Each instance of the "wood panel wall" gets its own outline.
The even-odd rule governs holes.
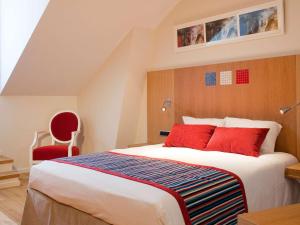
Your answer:
[[[148,75],[148,141],[151,143],[161,143],[166,138],[159,136],[159,130],[169,130],[174,123],[182,123],[182,116],[186,115],[205,118],[205,117],[222,118],[227,116],[265,120],[271,120],[276,121],[283,125],[283,129],[277,141],[276,150],[288,152],[296,156],[300,159],[300,109],[294,110],[282,116],[279,112],[280,107],[293,104],[297,101],[300,101],[300,56],[290,56],[235,62],[193,67],[175,69],[171,70],[150,72]],[[235,84],[235,71],[239,69],[249,69],[250,75],[250,84]],[[220,85],[219,76],[220,71],[226,71],[228,70],[233,71],[233,84],[225,86]],[[217,72],[217,85],[208,87],[204,85],[205,73],[211,71]],[[171,108],[165,113],[160,110],[164,99],[171,98],[173,103]]]
[[[298,54],[296,57],[296,97],[297,101],[295,102],[300,102],[300,57]],[[300,107],[298,107],[297,110],[297,143],[297,154],[299,161],[300,159]]]
[[[148,73],[147,82],[147,123],[148,143],[152,144],[164,142],[165,137],[159,135],[160,130],[170,130],[175,120],[175,115],[174,104],[166,112],[162,112],[161,108],[165,99],[170,99],[174,103],[174,70],[164,70],[166,71],[152,72]]]

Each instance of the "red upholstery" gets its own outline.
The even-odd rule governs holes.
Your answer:
[[[58,114],[52,119],[51,124],[51,132],[53,136],[57,139],[61,141],[70,141],[71,139],[71,134],[73,131],[77,131],[78,127],[78,120],[76,115],[70,112],[63,112]]]
[[[64,145],[53,145],[51,146],[44,146],[36,148],[33,151],[33,160],[49,160],[62,157],[67,157],[68,155],[68,146]],[[73,146],[72,149],[72,156],[79,155],[79,148],[75,146]]]
[[[172,129],[165,142],[164,147],[186,147],[190,148],[203,150],[206,146],[210,139],[216,127],[215,126],[205,125],[193,125],[179,124],[175,124]]]

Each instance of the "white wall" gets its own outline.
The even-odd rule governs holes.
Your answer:
[[[19,59],[38,22],[44,11],[47,6],[49,0],[1,0],[1,9],[0,13],[1,19],[1,39],[1,62],[0,60],[1,68],[1,90],[7,81]]]
[[[116,142],[118,125],[120,120],[119,116],[121,112],[121,104],[125,87],[124,86],[128,71],[128,52],[130,48],[130,35],[122,43],[112,54],[109,59],[95,76],[84,89],[78,98],[78,103],[79,111],[83,121],[84,125],[85,138],[84,143],[84,148],[86,152],[114,148]]]
[[[1,36],[2,38],[2,21],[1,23],[2,19],[2,15],[1,17],[2,9],[2,0],[0,0],[0,91],[1,89],[1,79],[2,63],[2,48],[1,44],[2,46],[1,42],[2,44],[1,38],[2,40]],[[1,151],[0,149],[0,153],[1,155]]]
[[[101,151],[118,147],[123,147],[136,142],[145,142],[147,137],[146,128],[146,77],[147,65],[150,60],[152,47],[151,44],[151,31],[144,29],[139,29],[130,32],[127,36],[112,54],[101,69],[84,89],[78,98],[78,102],[79,110],[86,128],[85,131],[85,140],[84,147],[85,151]]]
[[[10,157],[15,160],[15,166],[19,169],[28,168],[29,156],[29,147],[33,140],[34,131],[43,130],[48,130],[49,121],[52,115],[58,111],[63,110],[73,110],[77,111],[77,97],[65,97],[61,96],[57,97],[38,97],[25,96],[21,97],[17,96],[15,97],[0,97],[0,123],[1,127],[0,132],[0,150],[2,154]]]
[[[153,40],[152,31],[148,29],[136,29],[132,31],[132,36],[130,45],[129,66],[129,72],[125,86],[126,88],[123,97],[122,109],[118,131],[118,136],[116,146],[119,147],[126,147],[130,144],[147,142],[147,91],[146,80],[148,65],[152,57],[152,46]]]
[[[178,53],[174,53],[174,34],[173,30],[174,26],[180,24],[228,12],[266,2],[270,0],[228,0],[224,1],[218,0],[183,0],[173,10],[161,23],[156,30],[155,35],[155,48],[154,59],[150,67],[156,69],[178,67],[194,65],[209,64],[213,63],[252,58],[266,57],[273,56],[300,53],[300,31],[299,27],[300,15],[300,0],[285,0],[285,17],[286,31],[285,35],[256,40],[214,46]]]

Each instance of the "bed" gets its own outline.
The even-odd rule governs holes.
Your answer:
[[[286,166],[296,163],[300,157],[300,111],[294,110],[282,117],[278,112],[280,107],[290,105],[299,99],[299,71],[295,69],[300,60],[299,56],[287,56],[282,57],[199,66],[149,72],[147,78],[147,115],[148,143],[163,143],[166,137],[159,135],[161,130],[170,130],[174,123],[182,124],[182,117],[187,115],[199,118],[223,118],[229,116],[254,119],[275,121],[284,127],[278,137],[279,131],[274,135],[271,148],[266,148],[270,153],[263,153],[256,157],[217,151],[202,151],[191,148],[173,147],[166,148],[159,144],[133,148],[113,150],[111,154],[122,154],[127,156],[148,158],[152,160],[179,161],[183,164],[189,164],[213,167],[225,173],[232,174],[240,181],[240,191],[245,203],[244,211],[255,211],[293,203],[300,200],[299,187],[296,182],[285,178],[284,171]],[[88,168],[57,161],[46,161],[32,168],[30,176],[28,194],[23,218],[22,225],[105,225],[109,224],[118,225],[180,225],[187,224],[181,205],[172,193],[152,185]],[[235,73],[240,69],[245,69],[249,72],[250,82],[246,84],[219,85],[207,87],[204,81],[206,72],[215,71],[217,75],[222,71],[232,71],[233,79],[237,78]],[[257,127],[264,128],[265,126],[250,125],[247,121],[238,119],[235,123],[231,123],[231,127]],[[171,101],[172,105],[163,112],[159,110],[166,99]],[[227,221],[221,224],[235,224],[236,222]],[[217,224],[219,223],[193,223],[197,224]],[[223,124],[213,124],[219,126]]]
[[[71,224],[90,224],[151,225],[161,224],[170,225],[185,225],[179,206],[174,197],[167,192],[153,186],[97,171],[68,164],[52,161],[46,161],[32,168],[29,183],[29,190],[22,225],[40,225],[69,224],[64,220],[77,221]],[[277,152],[269,154],[263,154],[257,158],[236,154],[213,151],[203,151],[186,148],[166,148],[161,145],[148,145],[150,146],[113,150],[114,153],[180,161],[193,164],[217,167],[236,174],[243,182],[249,211],[255,211],[292,203],[299,198],[299,189],[294,181],[289,180],[284,177],[284,170],[286,166],[298,162],[295,157],[287,153]],[[33,222],[32,214],[41,217]],[[48,222],[39,222],[48,217]],[[64,212],[63,217],[56,212]],[[37,202],[40,202],[41,207],[37,207]],[[78,220],[79,216],[83,221]]]

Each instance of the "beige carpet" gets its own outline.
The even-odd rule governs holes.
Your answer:
[[[15,222],[10,219],[0,211],[0,224],[3,225],[17,225]]]

